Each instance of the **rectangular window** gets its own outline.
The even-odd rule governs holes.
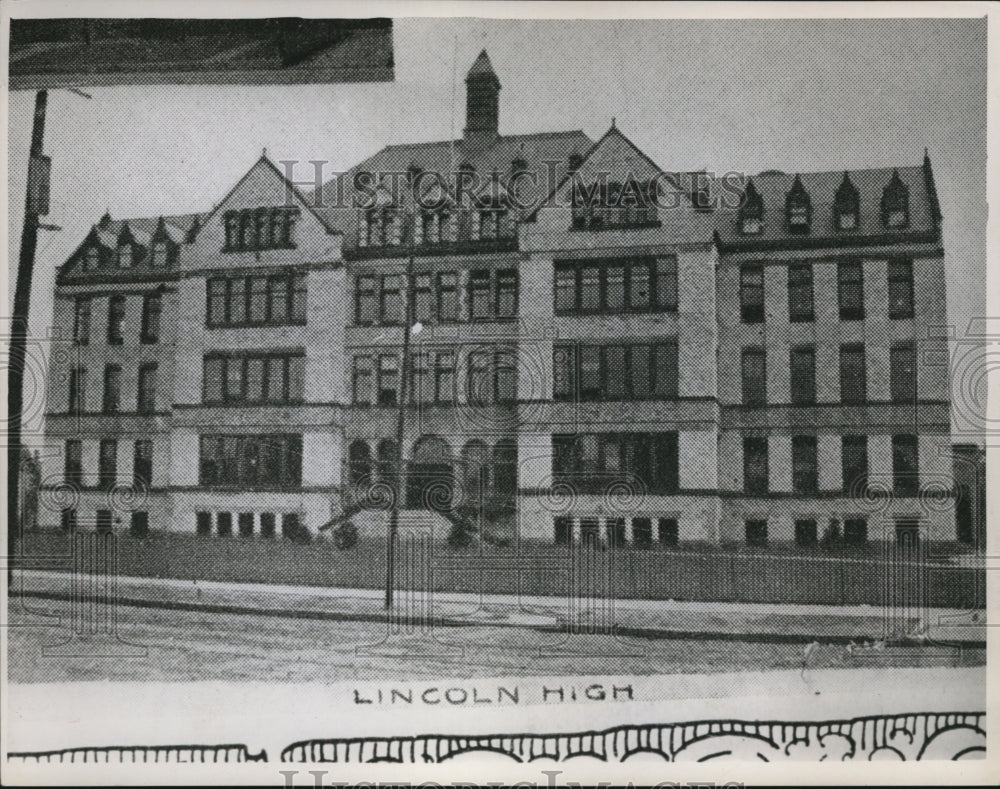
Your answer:
[[[433,298],[432,275],[428,273],[414,274],[412,289],[412,314],[415,321],[423,323],[430,323],[433,319]]]
[[[679,486],[679,467],[678,434],[674,432],[652,434],[653,445],[654,479],[647,482],[649,490],[665,493],[673,493],[677,491]]]
[[[249,299],[248,322],[258,324],[262,324],[267,322],[268,299],[268,279],[265,277],[253,277],[249,279]]]
[[[216,520],[216,532],[218,537],[231,537],[233,534],[232,513],[228,512],[218,512]]]
[[[659,398],[673,399],[678,397],[679,391],[679,370],[678,345],[676,341],[671,341],[658,344],[655,348],[655,387],[654,394]]]
[[[370,325],[378,321],[378,296],[375,291],[375,277],[366,275],[357,278],[354,293],[354,322],[362,326]]]
[[[117,251],[118,257],[118,267],[124,269],[131,268],[134,263],[134,246],[130,243],[124,243],[119,246]]]
[[[789,266],[788,277],[789,317],[790,322],[811,322],[814,318],[813,291],[813,271],[811,265],[806,264]]]
[[[840,349],[840,379],[841,399],[842,403],[864,403],[866,399],[866,360],[864,347],[859,345],[842,345]]]
[[[305,323],[307,318],[307,277],[303,274],[297,274],[292,277],[291,285],[292,287],[291,298],[290,317],[292,322]]]
[[[451,351],[439,351],[436,358],[435,381],[435,401],[439,403],[453,403],[455,398],[455,353]]]
[[[275,513],[269,512],[262,512],[260,515],[260,537],[269,539],[274,538],[276,533],[276,518]]]
[[[253,512],[242,512],[238,514],[238,528],[239,536],[245,538],[253,536],[254,526],[254,516]]]
[[[577,270],[572,266],[561,266],[556,268],[555,297],[555,313],[561,314],[577,310]]]
[[[268,278],[269,304],[268,321],[278,323],[287,323],[289,316],[289,282],[286,277],[281,276]]]
[[[516,270],[502,270],[497,272],[496,313],[496,317],[501,320],[515,318],[518,311],[518,279]]]
[[[305,390],[305,369],[306,361],[304,355],[292,355],[287,358],[287,401],[293,403],[300,403],[304,401]]]
[[[580,400],[596,400],[601,398],[602,392],[601,367],[601,348],[597,346],[579,346],[580,362],[579,383]]]
[[[353,362],[353,392],[352,401],[356,404],[370,405],[372,401],[372,359],[368,356],[355,356]]]
[[[478,350],[470,353],[468,357],[468,401],[470,405],[485,405],[493,402],[490,369],[490,351]]]
[[[745,265],[740,268],[740,297],[741,319],[743,323],[759,323],[764,321],[764,277],[762,265]]]
[[[901,496],[916,496],[919,490],[919,468],[917,435],[894,435],[892,439],[894,494]]]
[[[225,365],[225,358],[216,356],[205,356],[203,364],[203,403],[218,403],[223,401],[223,373]]]
[[[86,409],[86,368],[81,367],[77,367],[70,370],[69,385],[69,413],[83,414]]]
[[[75,300],[74,311],[73,341],[75,345],[87,345],[89,342],[91,315],[91,307],[92,303],[90,297],[79,297]]]
[[[196,512],[196,532],[198,536],[205,537],[211,536],[212,528],[212,516],[210,512],[202,511]]]
[[[914,345],[909,342],[892,348],[890,354],[890,384],[892,401],[898,403],[912,403],[916,401],[917,392],[916,371],[916,353]]]
[[[88,271],[96,270],[99,266],[101,261],[101,252],[99,248],[95,246],[91,246],[86,250],[84,260],[84,268]]]
[[[656,259],[656,304],[661,310],[676,311],[678,304],[678,277],[677,260],[675,256],[669,256]]]
[[[766,405],[766,351],[762,348],[744,348],[742,354],[742,401],[744,405]]]
[[[147,344],[153,344],[159,342],[162,305],[162,299],[159,293],[145,296],[143,304],[142,329],[141,342]]]
[[[817,458],[817,440],[815,436],[792,436],[792,477],[793,491],[801,493],[813,493],[817,491],[818,487]]]
[[[816,403],[815,358],[815,350],[811,347],[792,348],[790,356],[790,378],[791,400],[793,404],[806,405]]]
[[[445,322],[459,320],[458,274],[453,272],[438,273],[438,320]]]
[[[846,543],[851,544],[864,544],[867,540],[867,522],[865,518],[849,518],[844,520],[844,538]]]
[[[69,484],[81,485],[83,481],[82,472],[82,442],[77,439],[70,439],[65,442],[65,464],[64,468],[65,474],[65,481]]]
[[[378,406],[393,406],[397,404],[399,381],[398,358],[394,354],[379,355],[378,384]]]
[[[469,277],[469,296],[470,316],[471,320],[488,320],[491,316],[491,277],[489,271],[472,271]]]
[[[648,309],[652,304],[652,280],[651,265],[644,261],[633,262],[629,269],[629,304],[631,308],[641,310]]]
[[[429,367],[430,361],[428,353],[416,353],[411,359],[413,379],[412,390],[410,394],[411,401],[425,404],[434,402],[434,378]]]
[[[843,435],[842,440],[842,466],[843,488],[846,493],[853,497],[863,496],[868,490],[868,464],[867,437],[863,435]]]
[[[627,372],[621,375],[622,382],[619,388],[613,384],[613,377],[620,374],[609,363],[607,372],[609,398],[617,387],[622,390],[621,398],[626,397],[629,391],[636,400],[650,397],[655,391],[656,397],[669,397],[670,375],[676,373],[676,369],[665,369],[659,365],[663,364],[667,366],[676,361],[670,359],[670,343],[659,346],[636,345],[627,349],[629,363]],[[651,356],[655,353],[655,359]]]
[[[265,371],[265,399],[271,403],[280,403],[287,402],[288,397],[287,384],[287,358],[278,356],[272,356],[267,359]]]
[[[863,268],[861,262],[843,262],[838,265],[838,300],[840,320],[860,320],[864,318]]]
[[[601,268],[594,266],[586,266],[581,269],[580,286],[580,310],[584,312],[595,312],[600,311],[602,305],[601,298]]]
[[[225,400],[232,402],[239,402],[243,400],[245,395],[243,384],[244,384],[244,359],[240,357],[231,357],[226,360],[225,385]]]
[[[96,530],[99,532],[108,532],[112,530],[113,524],[113,515],[111,510],[105,509],[96,510]]]
[[[228,297],[223,286],[221,296],[225,301],[225,305],[222,309],[228,308],[229,312],[219,312],[219,324],[229,323],[239,325],[247,322],[247,281],[243,279],[228,280]]]
[[[626,351],[626,346],[607,346],[603,348],[604,360],[602,395],[605,399],[618,400],[624,399],[627,392]],[[649,374],[647,365],[646,374],[646,387],[648,391]],[[646,357],[648,366],[648,351]]]
[[[767,525],[767,521],[762,519],[745,520],[745,537],[747,545],[753,547],[766,547],[768,542]]]
[[[244,396],[246,401],[252,403],[259,403],[265,401],[265,385],[267,357],[250,357],[246,359],[245,372],[245,387]]]
[[[758,437],[744,437],[743,444],[744,491],[751,493],[767,493],[769,484],[768,469],[768,443],[766,438]]]
[[[117,476],[117,441],[114,439],[101,439],[99,447],[99,460],[98,481],[100,486],[105,487],[113,486],[116,482]]]
[[[898,261],[890,261],[888,265],[888,285],[889,315],[890,319],[906,319],[913,318],[914,312],[913,279],[912,260],[900,260]]]
[[[679,532],[677,518],[658,518],[658,536],[660,544],[667,547],[676,547],[678,544]]]
[[[134,448],[133,481],[134,487],[138,490],[145,490],[152,486],[153,443],[151,439],[140,439],[135,441]]]
[[[813,519],[795,519],[795,540],[796,544],[803,547],[814,546],[817,542],[817,522]]]
[[[103,412],[107,414],[116,413],[120,411],[121,399],[121,367],[117,365],[106,365],[104,375]]]
[[[649,547],[652,542],[652,519],[648,517],[634,517],[632,520],[633,540],[633,544],[638,547]]]
[[[622,312],[625,306],[625,299],[626,269],[624,264],[609,264],[605,269],[605,289],[604,310],[611,312]]]
[[[497,350],[495,361],[495,372],[496,400],[500,403],[514,403],[517,398],[517,376],[516,349],[502,349]]]
[[[298,487],[301,483],[301,466],[302,444],[301,434],[264,434],[260,435],[204,435],[200,441],[200,483],[207,486],[242,487]]]
[[[575,383],[576,359],[575,346],[569,345],[555,346],[553,354],[553,399],[565,401],[573,400],[575,393]]]
[[[112,296],[109,301],[109,306],[107,336],[107,340],[108,344],[118,345],[123,343],[123,326],[125,315],[125,306],[126,302],[124,296]]]
[[[137,409],[139,413],[147,414],[154,413],[156,409],[157,372],[158,368],[157,363],[149,363],[141,366],[139,370],[138,386]]]

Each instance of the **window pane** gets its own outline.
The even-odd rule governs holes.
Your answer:
[[[398,376],[398,361],[395,355],[384,355],[379,357],[378,388],[378,405],[397,405]]]
[[[455,366],[455,356],[453,352],[438,352],[437,358],[436,373],[437,372],[435,397],[437,402],[449,403],[454,401],[454,394],[455,380],[454,376]]]
[[[241,400],[243,397],[242,385],[243,379],[243,360],[240,358],[227,358],[226,363],[226,400]]]
[[[892,440],[893,456],[894,490],[897,495],[915,496],[919,489],[919,476],[917,442],[917,437],[912,435],[895,435]]]
[[[580,356],[580,395],[582,399],[597,399],[601,393],[601,376],[600,347],[596,346],[581,346],[579,350]]]
[[[496,360],[496,390],[497,401],[505,403],[514,402],[517,397],[517,379],[516,350],[502,350],[497,353]]]
[[[157,364],[148,364],[141,367],[139,373],[138,411],[145,413],[150,413],[156,410],[156,390],[157,368]]]
[[[470,307],[472,319],[485,319],[490,317],[490,271],[473,271],[470,277]]]
[[[272,322],[286,322],[288,318],[288,280],[284,277],[275,277],[270,279],[270,307],[269,320]]]
[[[454,273],[441,273],[438,280],[438,316],[440,320],[445,321],[457,320],[459,312],[458,287],[458,276]]]
[[[843,346],[840,352],[840,371],[841,401],[849,403],[857,403],[864,402],[866,398],[866,371],[865,352],[863,347]]]
[[[103,409],[105,413],[113,413],[120,411],[121,383],[121,368],[117,366],[109,366],[105,367],[105,383]]]
[[[650,306],[651,300],[651,268],[649,264],[644,262],[634,262],[630,267],[630,306],[634,308],[645,308]]]
[[[792,322],[803,322],[813,320],[813,288],[812,267],[808,265],[794,265],[789,268],[788,275],[789,307],[789,317]]]
[[[613,312],[618,312],[623,309],[625,302],[625,265],[615,264],[607,267],[605,274],[606,276],[606,310]]]
[[[626,390],[625,348],[621,346],[608,346],[604,348],[605,362],[606,390],[604,394],[607,398],[620,400],[624,398]]]
[[[264,378],[266,359],[259,357],[249,357],[246,362],[246,400],[250,402],[262,402],[264,399]]]
[[[517,274],[513,271],[506,272],[502,271],[497,274],[497,303],[496,307],[497,317],[502,319],[515,317],[517,313]]]
[[[678,347],[676,342],[667,342],[656,345],[656,365],[655,369],[656,389],[656,396],[670,398],[676,398],[678,394],[679,375],[678,370]]]
[[[890,261],[888,269],[889,309],[889,316],[893,319],[913,318],[913,294],[912,265],[910,261]]]
[[[267,318],[268,284],[265,277],[253,277],[251,281],[249,320],[254,323],[264,323]]]
[[[793,404],[811,404],[815,402],[815,358],[813,349],[809,348],[792,349],[791,356],[791,398]]]
[[[301,402],[304,398],[305,372],[305,356],[291,356],[288,360],[288,400],[291,402]]]
[[[741,320],[746,323],[755,323],[764,321],[764,281],[763,268],[759,266],[742,266],[740,274],[740,290]]]
[[[376,284],[375,278],[371,276],[363,276],[357,278],[356,301],[356,322],[363,324],[374,323],[377,319],[377,302],[375,290]]]
[[[490,353],[484,350],[479,350],[469,354],[468,361],[468,402],[473,405],[482,405],[492,402],[492,395],[490,383]]]
[[[868,465],[867,448],[867,436],[848,436],[844,435],[842,439],[842,465],[843,487],[846,492],[853,496],[863,496],[867,488]]]
[[[676,257],[671,256],[657,259],[656,266],[657,278],[656,282],[657,304],[661,309],[673,310],[677,308],[678,289],[677,278],[677,261]]]
[[[601,306],[600,293],[600,269],[596,267],[586,267],[582,269],[581,278],[581,309],[587,311],[595,311],[599,310]]]
[[[370,404],[372,400],[372,379],[371,358],[366,356],[356,356],[354,360],[353,383],[353,400],[355,403]]]
[[[432,288],[432,279],[430,274],[419,274],[414,277],[413,316],[415,320],[424,323],[432,321],[432,311],[433,307],[432,300],[433,293]]]
[[[247,281],[243,277],[229,281],[229,296],[228,300],[229,310],[229,322],[238,324],[246,322],[246,287]]]
[[[564,311],[576,309],[576,269],[564,267],[556,269],[555,300],[555,307],[556,311]]]
[[[287,400],[286,389],[286,360],[282,357],[271,357],[267,359],[266,378],[266,398],[268,402],[283,402]]]
[[[291,313],[291,320],[300,322],[306,320],[307,298],[307,282],[306,275],[295,275],[293,279],[293,287]]]
[[[816,438],[812,436],[793,436],[792,444],[793,490],[800,492],[815,492],[817,488],[816,445]]]
[[[860,263],[841,263],[838,267],[838,296],[840,316],[841,320],[861,320],[864,316],[863,271]]]
[[[642,345],[637,345],[630,348],[630,368],[628,377],[634,397],[639,398],[649,397],[651,393],[650,381],[651,377],[650,354],[652,349],[648,346]],[[609,369],[609,384],[611,383],[610,378],[613,374]]]
[[[894,402],[913,402],[916,398],[915,348],[911,345],[904,345],[891,348],[890,367],[891,396]]]
[[[381,305],[381,319],[383,323],[398,324],[403,321],[402,277],[398,275],[387,275],[382,278]]]
[[[554,350],[553,366],[554,384],[554,398],[562,400],[569,400],[573,398],[574,394],[575,352],[574,346],[556,346]]]
[[[744,438],[744,489],[748,492],[760,493],[768,491],[768,451],[766,438],[749,438]]]

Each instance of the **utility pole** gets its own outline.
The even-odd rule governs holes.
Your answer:
[[[19,515],[19,496],[23,386],[27,339],[30,297],[39,226],[39,217],[48,214],[49,206],[50,159],[42,153],[47,100],[47,90],[36,92],[34,116],[30,148],[24,219],[11,322],[8,373],[8,531],[7,551],[8,557],[8,584],[13,580],[14,558],[19,546],[22,527]]]
[[[412,317],[412,287],[414,258],[411,244],[411,251],[407,261],[404,282],[404,310],[402,359],[396,432],[397,461],[396,478],[396,490],[392,498],[388,527],[385,608],[391,610],[393,603],[395,576],[395,558],[398,535],[400,500],[405,494],[406,477],[403,446],[405,430],[405,416],[409,394],[410,364],[410,346]]]

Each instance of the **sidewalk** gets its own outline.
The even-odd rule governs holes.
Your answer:
[[[613,624],[618,635],[647,638],[713,638],[729,640],[807,643],[815,639],[836,642],[881,639],[885,612],[881,607],[715,602],[703,602],[539,597],[442,592],[424,597],[397,593],[395,619],[403,623],[419,623],[429,612],[437,626],[517,627],[559,631],[571,629],[584,631]],[[376,590],[131,577],[116,577],[116,598],[124,605],[247,615],[262,615],[340,621],[385,621],[384,591]],[[927,640],[975,645],[985,642],[985,611],[971,612],[954,609],[910,609],[894,612],[894,621],[921,620],[928,623]],[[20,591],[30,598],[67,599],[72,591],[69,573],[25,569],[17,574],[10,598]],[[78,578],[78,595],[110,593],[102,576],[84,576]]]

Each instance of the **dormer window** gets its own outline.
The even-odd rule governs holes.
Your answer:
[[[375,246],[398,245],[402,242],[402,217],[396,209],[377,207],[363,212],[359,238],[359,246]]]
[[[514,175],[524,172],[528,169],[528,163],[523,157],[517,157],[512,161],[511,170]]]
[[[738,216],[738,223],[739,231],[745,235],[752,235],[759,234],[763,227],[763,201],[752,181],[748,180],[741,203]]]
[[[901,229],[907,227],[909,223],[908,188],[902,183],[897,170],[893,170],[893,177],[883,191],[881,206],[882,220],[885,227],[891,229]]]
[[[85,251],[84,260],[84,269],[90,271],[95,270],[99,267],[100,261],[100,249],[95,245],[90,247]]]
[[[808,194],[803,187],[800,177],[796,175],[791,189],[786,197],[786,218],[789,233],[808,233],[811,221],[811,202]]]
[[[129,242],[125,242],[120,244],[117,250],[117,255],[118,267],[124,269],[133,267],[134,257],[134,252],[133,245]]]
[[[568,168],[570,172],[574,172],[578,170],[581,165],[583,161],[583,157],[578,153],[573,153],[569,155],[568,164]]]
[[[450,235],[451,221],[450,213],[442,211],[426,211],[419,215],[419,220],[415,225],[415,243],[440,243],[452,240]]]
[[[504,208],[491,208],[478,212],[479,221],[478,236],[479,240],[491,240],[503,238],[507,235],[507,210]]]
[[[157,240],[152,243],[151,258],[151,265],[154,267],[163,267],[167,265],[167,258],[168,250],[166,240]]]
[[[858,191],[851,181],[846,170],[843,179],[836,193],[834,203],[834,216],[836,229],[842,231],[856,230],[859,223],[859,200]]]
[[[225,238],[224,251],[230,252],[245,251],[258,251],[270,249],[294,249],[293,228],[299,212],[297,208],[281,207],[262,207],[227,212],[224,216]]]

